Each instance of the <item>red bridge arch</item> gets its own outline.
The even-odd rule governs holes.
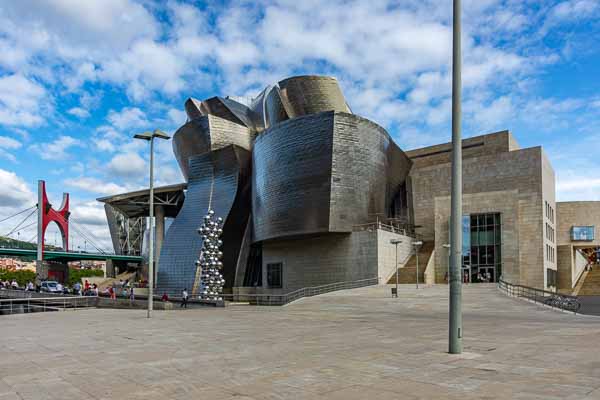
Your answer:
[[[69,208],[69,193],[63,193],[63,198],[61,206],[58,210],[54,209],[48,199],[44,180],[38,180],[38,236],[37,257],[38,261],[43,260],[44,244],[45,232],[50,222],[55,222],[58,226],[61,233],[64,251],[69,251],[68,243],[69,235],[69,226],[68,222],[70,213]]]

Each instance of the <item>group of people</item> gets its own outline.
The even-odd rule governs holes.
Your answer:
[[[7,280],[3,281],[0,280],[0,289],[11,289],[16,290],[35,291],[36,289],[34,283],[30,281],[22,287],[21,287],[15,279],[10,280],[10,282],[7,278]]]
[[[7,278],[5,281],[1,281],[0,279],[0,288],[9,289],[19,289],[19,286],[16,280],[14,279],[11,280],[13,281],[9,281]]]

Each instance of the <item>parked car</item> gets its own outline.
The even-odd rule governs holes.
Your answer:
[[[58,282],[54,281],[45,281],[41,283],[40,291],[43,292],[54,293],[59,294],[63,293],[61,289],[59,289]]]

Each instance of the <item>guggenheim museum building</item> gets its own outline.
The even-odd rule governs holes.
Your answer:
[[[288,293],[297,289],[342,282],[369,284],[395,282],[396,270],[401,283],[447,283],[450,206],[451,143],[406,151],[379,124],[353,113],[335,78],[323,76],[294,76],[268,86],[256,98],[212,97],[201,101],[191,98],[184,103],[188,119],[172,136],[173,152],[186,182],[155,189],[156,281],[158,292],[179,293],[184,287],[197,294],[200,289],[198,258],[203,244],[198,231],[209,208],[223,219],[223,271],[226,293]],[[463,281],[468,282],[496,282],[501,277],[507,282],[552,290],[570,290],[576,286],[590,252],[600,244],[595,233],[596,220],[600,226],[600,205],[594,202],[556,203],[554,170],[542,147],[521,148],[510,132],[504,131],[463,139]],[[148,189],[98,199],[104,203],[115,252],[122,254],[143,254],[147,237]],[[561,207],[569,211],[561,215]]]

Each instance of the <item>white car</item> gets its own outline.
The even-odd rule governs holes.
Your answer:
[[[42,292],[55,293],[59,294],[63,292],[62,291],[59,287],[59,286],[58,282],[54,281],[45,281],[41,283],[41,287],[40,290]]]

